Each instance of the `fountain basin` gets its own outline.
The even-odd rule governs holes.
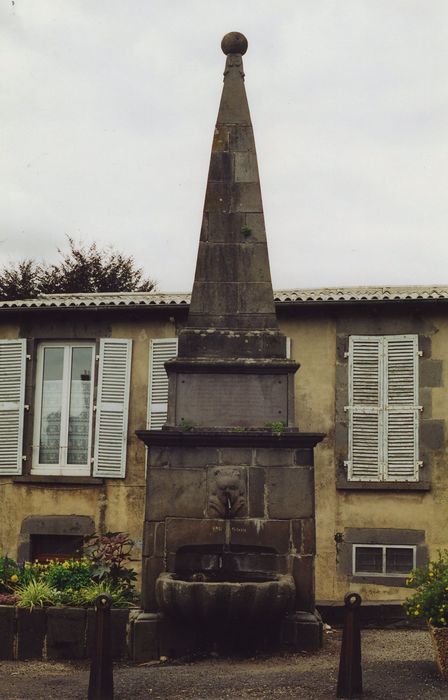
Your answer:
[[[287,574],[277,574],[255,573],[251,576],[248,571],[242,576],[232,575],[230,580],[202,580],[206,578],[201,574],[201,580],[188,580],[171,573],[162,573],[156,581],[156,597],[159,608],[168,616],[187,622],[223,624],[227,625],[237,621],[269,623],[279,619],[286,613],[294,609],[296,591],[293,577]]]

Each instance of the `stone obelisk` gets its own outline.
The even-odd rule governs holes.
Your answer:
[[[279,330],[274,305],[258,167],[254,136],[245,89],[242,55],[248,50],[244,35],[234,32],[223,37],[222,48],[227,57],[222,95],[214,134],[205,199],[196,269],[187,326],[180,334],[178,358],[166,364],[170,379],[169,426],[187,425],[209,427],[264,427],[271,423],[294,426],[293,403],[293,376],[299,365],[286,358],[286,338]]]
[[[250,644],[311,650],[320,647],[321,624],[314,607],[314,485],[313,448],[324,436],[319,433],[300,433],[294,422],[294,375],[299,365],[287,357],[285,335],[279,330],[274,307],[255,143],[245,89],[242,57],[248,47],[244,35],[234,32],[225,36],[221,45],[226,57],[223,90],[214,134],[192,298],[186,326],[180,331],[178,357],[165,363],[169,379],[168,418],[162,430],[136,431],[148,447],[146,506],[143,551],[142,612],[133,624],[134,659],[138,661],[212,648],[226,619],[235,620],[236,609],[242,617],[234,643],[248,633]],[[278,607],[280,590],[285,591],[285,607]],[[246,603],[237,607],[242,595]],[[265,595],[267,603],[258,605]]]

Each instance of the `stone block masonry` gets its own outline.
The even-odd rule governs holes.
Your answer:
[[[93,634],[95,611],[81,608],[57,607],[26,609],[10,606],[0,606],[0,660],[15,659],[26,660],[31,659],[54,660],[83,659],[90,658]],[[128,639],[130,610],[126,609],[112,609],[111,616],[112,655],[114,659],[127,658],[129,645]]]

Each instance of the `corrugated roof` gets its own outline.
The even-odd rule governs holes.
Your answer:
[[[282,290],[274,293],[275,300],[279,302],[338,302],[412,300],[435,300],[448,299],[448,287],[404,286],[389,286],[385,287],[350,287],[336,288],[302,289]]]
[[[112,307],[180,305],[188,305],[190,300],[190,293],[163,293],[141,292],[118,292],[112,293],[99,293],[55,294],[43,294],[36,298],[10,301],[0,301],[0,308],[74,308],[97,307]]]
[[[399,287],[389,286],[387,287],[351,287],[278,290],[274,292],[274,300],[280,304],[328,303],[378,301],[435,300],[448,300],[448,287],[432,286],[434,287],[418,286]],[[120,292],[115,293],[45,294],[33,299],[0,302],[0,309],[15,308],[27,308],[31,309],[46,308],[137,307],[158,306],[177,306],[188,305],[190,301],[190,293]]]

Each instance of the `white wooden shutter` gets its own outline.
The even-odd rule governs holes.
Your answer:
[[[96,423],[94,457],[94,476],[116,478],[125,478],[129,394],[132,341],[125,339],[115,339],[109,338],[100,340],[99,377],[98,381]]]
[[[347,463],[349,480],[360,481],[380,481],[381,459],[381,447],[380,436],[382,432],[382,414],[381,410],[382,398],[382,349],[381,338],[373,336],[350,336],[349,343],[349,457]]]
[[[418,480],[418,336],[410,335],[404,336],[389,336],[384,338],[385,368],[384,376],[385,392],[385,416],[384,447],[385,479],[389,481],[413,481]]]
[[[22,469],[23,428],[26,364],[26,339],[15,339],[13,340],[0,340],[0,475],[21,475]]]
[[[150,368],[149,391],[148,424],[148,429],[161,429],[166,421],[167,415],[168,393],[168,377],[164,365],[166,361],[177,356],[178,341],[177,338],[165,338],[151,340],[150,347]]]

